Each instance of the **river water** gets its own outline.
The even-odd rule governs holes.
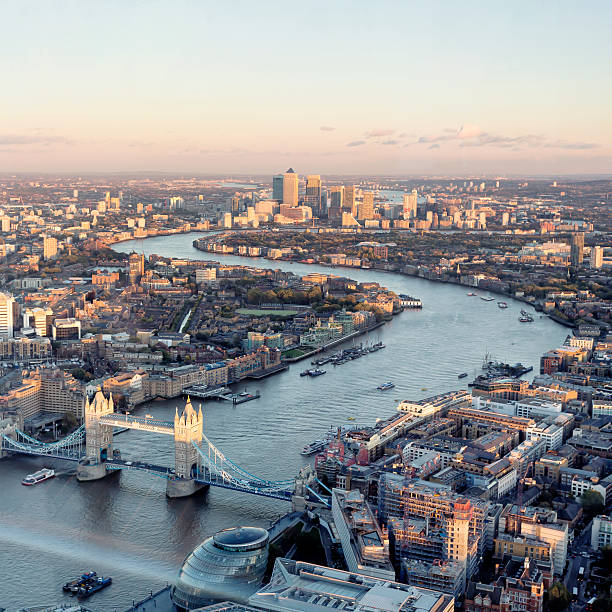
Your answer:
[[[510,300],[506,310],[467,294],[467,288],[371,270],[332,270],[360,281],[377,281],[393,290],[422,298],[423,311],[406,311],[362,340],[371,342],[383,340],[386,349],[338,367],[327,366],[327,375],[317,378],[299,377],[305,362],[293,365],[288,371],[247,386],[250,391],[260,390],[262,398],[234,407],[225,403],[203,403],[206,435],[231,459],[255,474],[273,479],[291,478],[306,461],[298,451],[333,426],[373,422],[392,413],[400,399],[415,399],[464,386],[469,379],[457,380],[458,373],[477,374],[486,351],[498,359],[532,365],[537,372],[540,354],[562,342],[568,330],[536,313],[533,324],[522,324],[517,320],[523,304]],[[113,586],[93,596],[87,606],[96,611],[122,610],[129,604],[171,581],[185,555],[212,532],[238,524],[265,525],[290,509],[288,504],[220,489],[184,500],[167,500],[163,480],[146,474],[122,473],[94,483],[76,483],[73,466],[59,461],[53,465],[60,473],[55,479],[29,488],[19,484],[24,475],[50,463],[36,458],[13,458],[0,462],[0,606],[12,611],[21,605],[64,600],[60,584],[88,568],[113,576]],[[192,242],[199,234],[185,234],[117,244],[115,250],[184,258],[205,259],[289,270],[297,274],[332,271],[325,267],[210,254],[194,250]],[[114,439],[124,458],[148,459],[158,464],[173,464],[173,450],[170,438],[130,430]],[[142,407],[140,412],[171,419],[179,401],[157,401]],[[397,387],[385,393],[376,390],[377,384],[392,379]]]

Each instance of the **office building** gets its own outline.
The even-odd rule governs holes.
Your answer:
[[[411,193],[407,193],[403,195],[403,213],[404,219],[417,218],[418,197],[416,189],[413,189]]]
[[[140,254],[133,252],[129,257],[129,280],[131,285],[137,284],[140,280],[144,274],[144,254]]]
[[[603,255],[604,249],[600,246],[593,246],[591,252],[590,267],[596,269],[600,269],[603,265]]]
[[[406,559],[402,561],[402,582],[413,586],[427,588],[444,593],[450,594],[457,598],[463,594],[465,581],[465,571],[461,564],[450,561],[436,560],[431,564],[421,561],[413,559]]]
[[[371,508],[361,492],[357,490],[347,491],[340,489],[332,489],[332,514],[347,565],[349,571],[362,573],[366,575],[386,580],[395,580],[395,571],[389,557],[388,541],[384,536]]]
[[[283,183],[284,181],[282,173],[278,175],[273,176],[272,189],[272,199],[277,201],[279,203],[283,203]]]
[[[572,268],[577,268],[581,266],[583,262],[584,240],[584,234],[580,232],[576,232],[571,235],[570,248],[570,263]]]
[[[56,238],[44,236],[43,241],[43,256],[44,260],[48,260],[53,259],[57,256],[58,247],[58,243]]]
[[[214,601],[230,599],[240,603],[247,603],[248,598],[261,586],[267,565],[269,534],[265,529],[254,527],[237,527],[223,530],[208,538],[187,556],[171,589],[171,600],[180,609],[193,610]]]
[[[306,179],[305,197],[304,200],[305,205],[311,207],[314,216],[322,217],[322,211],[321,206],[321,179],[319,175],[308,175]]]
[[[350,213],[353,217],[357,217],[356,189],[356,185],[348,185],[344,187],[344,200],[343,207],[346,212]]]
[[[33,328],[39,337],[48,337],[51,333],[51,326],[53,318],[53,311],[49,308],[33,307],[35,308],[27,308],[23,314],[23,326],[26,328]]]
[[[333,186],[330,191],[330,208],[340,211],[342,209],[344,201],[344,186]]]
[[[363,197],[362,203],[359,207],[358,218],[360,220],[368,220],[374,218],[374,192],[364,192]]]
[[[484,531],[485,520],[489,503],[464,497],[452,491],[446,486],[426,481],[409,479],[402,475],[391,473],[383,473],[380,478],[378,492],[378,505],[379,517],[383,523],[388,521],[390,544],[393,548],[395,558],[408,558],[412,555],[405,548],[412,539],[406,535],[405,523],[415,519],[420,519],[426,521],[428,540],[435,541],[434,533],[440,539],[442,559],[459,563],[465,570],[466,579],[470,577],[476,569],[485,544]],[[400,523],[389,521],[393,516],[402,519]]]
[[[25,374],[19,387],[12,389],[0,397],[0,414],[15,416],[19,428],[29,431],[33,431],[39,428],[39,424],[45,424],[49,419],[39,420],[42,417],[50,416],[60,422],[65,414],[70,413],[78,420],[82,420],[84,415],[85,395],[84,390],[72,375],[59,369],[43,368]]]
[[[454,408],[470,407],[472,402],[472,396],[466,391],[461,390],[448,392],[420,400],[416,401],[403,400],[397,407],[398,412],[408,413],[416,417],[422,417],[431,418],[446,413],[449,409]]]
[[[12,295],[5,293],[0,293],[0,336],[7,338],[12,338],[14,331],[14,319],[16,307],[16,303],[14,298]]]
[[[612,547],[612,517],[604,515],[600,515],[593,518],[591,533],[591,549],[600,550],[605,547]]]
[[[67,318],[61,319],[57,318],[52,325],[52,334],[53,340],[61,341],[62,340],[73,340],[81,338],[81,324],[80,320],[73,318]]]
[[[277,557],[269,584],[259,590],[248,599],[249,605],[269,611],[296,611],[323,612],[327,610],[350,610],[354,612],[451,612],[454,608],[454,596],[442,593],[355,573]]]
[[[283,192],[282,203],[288,206],[293,207],[298,206],[298,176],[292,168],[289,168],[283,176]]]

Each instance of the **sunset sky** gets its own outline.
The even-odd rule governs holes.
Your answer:
[[[273,173],[293,166],[299,173],[422,174],[552,174],[612,172],[612,4],[607,1],[420,2],[400,1],[180,1],[46,1],[8,0],[2,3],[3,34],[0,38],[0,171],[21,172],[154,171],[214,173]]]

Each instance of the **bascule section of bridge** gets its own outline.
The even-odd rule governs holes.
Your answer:
[[[201,408],[196,412],[189,397],[181,414],[176,410],[173,422],[160,420],[149,415],[137,416],[115,413],[112,397],[105,398],[100,390],[91,402],[85,404],[86,453],[77,468],[77,478],[82,481],[101,479],[113,470],[136,470],[145,471],[167,478],[166,494],[170,497],[182,497],[190,495],[205,487],[214,486],[291,502],[296,509],[313,503],[327,505],[328,501],[314,490],[315,475],[310,467],[303,468],[296,478],[276,481],[259,477],[241,467],[223,454],[203,433],[204,420]],[[135,429],[174,437],[174,468],[137,461],[127,461],[122,459],[118,450],[113,448],[113,431],[114,427]]]

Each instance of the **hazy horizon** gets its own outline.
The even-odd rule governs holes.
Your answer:
[[[0,132],[0,169],[7,173],[134,173],[272,175],[292,166],[301,174],[383,176],[548,176],[609,174],[612,167],[612,81],[610,74],[612,47],[608,31],[612,7],[602,0],[580,5],[568,2],[493,4],[482,1],[415,4],[404,2],[310,2],[298,5],[276,1],[218,3],[200,2],[71,2],[56,3],[10,2],[4,7],[5,22],[11,24],[0,43],[5,94]]]

